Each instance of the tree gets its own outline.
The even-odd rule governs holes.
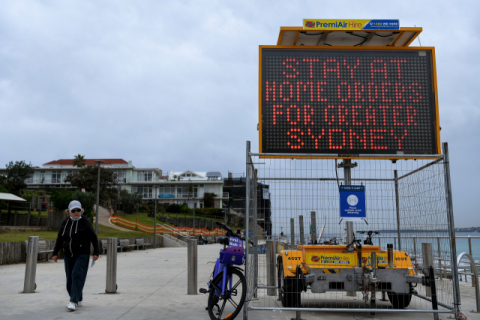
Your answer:
[[[79,190],[72,194],[71,200],[77,200],[81,203],[82,207],[84,210],[84,214],[88,219],[93,220],[94,215],[93,210],[93,208],[96,203],[96,194],[91,192],[83,192]]]
[[[85,164],[85,160],[83,155],[77,154],[79,155],[74,156],[73,165],[77,167],[83,167]]]
[[[6,176],[0,176],[2,180],[0,183],[11,193],[16,195],[20,195],[22,189],[26,188],[25,180],[32,176],[34,172],[33,166],[29,163],[27,165],[25,161],[16,161],[15,164],[12,160],[10,163],[6,165]]]
[[[72,200],[72,196],[74,192],[74,191],[70,190],[60,189],[56,189],[51,192],[51,194],[50,198],[53,203],[54,208],[57,210],[63,210],[67,209],[69,204]]]
[[[85,188],[86,191],[96,194],[97,190],[98,166],[88,165],[83,167],[77,172],[71,174],[66,177],[65,181],[70,182],[72,186],[75,186],[80,189]],[[100,167],[100,201],[106,201],[111,193],[110,189],[114,187],[118,184],[117,175],[113,172],[115,171],[105,168]]]
[[[131,193],[126,190],[121,190],[119,196],[122,206],[124,212],[130,214],[134,213],[135,212],[135,208],[138,204],[142,203],[142,198],[140,194],[138,193]]]
[[[213,193],[204,193],[204,197],[203,199],[204,203],[204,207],[207,208],[213,208],[214,206],[214,197],[218,196],[217,195]]]

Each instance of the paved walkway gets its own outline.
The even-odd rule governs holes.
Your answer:
[[[117,274],[118,294],[105,294],[106,276],[106,257],[102,256],[89,271],[84,292],[84,306],[73,312],[68,312],[66,308],[69,299],[65,287],[64,265],[62,259],[57,262],[38,262],[36,279],[37,289],[34,294],[22,294],[25,268],[25,264],[0,266],[0,319],[123,319],[175,319],[188,320],[209,319],[206,310],[207,296],[202,294],[194,295],[187,295],[187,248],[164,248],[118,253],[118,267]],[[364,313],[324,313],[302,312],[302,319],[384,319],[433,319],[432,314],[378,314],[374,317]],[[213,268],[213,263],[218,255],[220,244],[198,246],[199,257],[198,262],[198,287],[205,287]],[[474,291],[470,284],[461,283],[462,307],[469,319],[480,319],[478,314],[467,312],[475,308]],[[270,311],[250,311],[249,319],[289,320],[295,316],[294,312]],[[252,305],[267,306],[279,305],[275,297],[267,297],[264,290]],[[440,315],[440,319],[446,320],[449,315]]]
[[[99,206],[99,224],[100,224],[119,230],[127,232],[132,232],[132,230],[118,226],[114,224],[110,221],[110,210],[107,209],[101,206]],[[96,205],[94,205],[94,213],[96,212],[96,208],[95,210]]]

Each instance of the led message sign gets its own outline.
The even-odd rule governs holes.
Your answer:
[[[333,154],[343,155],[374,154],[439,154],[439,132],[436,93],[434,54],[433,48],[397,49],[286,49],[261,47],[260,86],[260,153]]]

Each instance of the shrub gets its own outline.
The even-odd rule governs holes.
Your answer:
[[[211,216],[217,218],[222,218],[224,215],[224,211],[222,209],[214,208],[205,208],[205,215]]]
[[[181,205],[180,208],[180,213],[192,213],[192,209],[191,209],[186,205]]]
[[[165,213],[166,213],[166,210],[164,206],[159,206],[157,207],[158,213],[162,213],[160,214]]]
[[[167,212],[172,213],[180,213],[180,205],[176,204],[170,204],[166,209]]]
[[[69,204],[72,200],[72,196],[75,192],[70,190],[65,190],[57,189],[51,192],[51,194],[50,198],[53,203],[54,208],[57,210],[63,210],[67,209]],[[82,205],[83,207],[83,202]]]
[[[205,214],[205,210],[202,208],[196,208],[195,211],[196,214],[203,215]]]
[[[147,205],[141,205],[139,208],[139,212],[143,213],[147,213],[149,210],[149,206]]]

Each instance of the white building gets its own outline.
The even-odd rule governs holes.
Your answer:
[[[223,201],[228,202],[228,193],[223,193],[223,180],[220,172],[194,172],[189,170],[182,172],[171,172],[165,176],[162,175],[162,170],[155,168],[137,168],[132,165],[132,161],[126,161],[122,159],[97,159],[104,161],[101,165],[106,168],[112,169],[117,174],[118,180],[118,188],[127,190],[130,192],[137,192],[141,194],[144,201],[154,200],[156,195],[162,197],[157,200],[161,203],[167,203],[186,204],[190,207],[203,208],[203,198],[205,193],[214,193],[214,208],[223,208]],[[62,159],[49,162],[42,165],[42,167],[35,167],[33,176],[25,181],[28,189],[69,188],[71,187],[70,183],[65,182],[65,177],[75,171],[81,170],[80,168],[73,165],[73,159]],[[95,159],[85,159],[85,165],[96,165]],[[0,175],[6,173],[6,169],[0,169]],[[191,184],[191,193],[188,192]]]

